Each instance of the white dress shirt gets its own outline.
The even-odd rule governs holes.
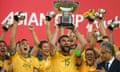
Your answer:
[[[112,64],[115,59],[115,57],[112,57],[112,59],[108,61],[109,65],[108,66],[108,70],[110,68]]]

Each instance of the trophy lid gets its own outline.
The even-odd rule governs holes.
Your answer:
[[[62,12],[61,8],[60,10],[61,7],[66,8],[73,8],[73,10],[71,10],[72,13],[75,12],[78,7],[79,3],[80,2],[68,1],[64,0],[66,1],[56,1],[54,2],[54,6],[58,12]]]

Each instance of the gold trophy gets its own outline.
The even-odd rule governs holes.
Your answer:
[[[84,18],[88,19],[90,22],[94,22],[95,18],[95,10],[91,9],[88,10],[88,11],[83,14]]]
[[[75,0],[70,1],[72,0],[57,0],[59,1],[55,1],[54,4],[55,10],[59,13],[63,15],[61,17],[60,15],[58,26],[62,26],[68,28],[74,28],[73,21],[73,19],[72,14],[77,10],[79,3],[74,1]]]

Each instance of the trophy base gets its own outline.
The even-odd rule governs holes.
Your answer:
[[[97,16],[95,17],[101,20],[104,18],[102,17]]]
[[[49,16],[47,16],[45,17],[46,21],[51,21],[52,18]]]
[[[104,19],[102,18],[104,17],[99,17],[100,20]]]
[[[112,26],[108,26],[108,29],[112,31],[113,31],[114,28]]]
[[[71,23],[67,24],[69,23],[58,23],[60,24],[56,24],[60,27],[64,27],[68,29],[74,29],[74,25]]]
[[[18,16],[16,14],[14,17],[14,20],[18,22],[19,20]]]
[[[94,22],[96,20],[88,17],[88,19],[90,22]]]
[[[3,30],[6,31],[8,31],[8,28],[4,26],[3,25]]]
[[[102,40],[97,40],[97,43],[100,43],[104,40],[100,39]]]

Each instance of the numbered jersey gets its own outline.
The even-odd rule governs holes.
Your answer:
[[[76,58],[73,54],[69,56],[65,56],[59,52],[56,52],[55,57],[54,55],[51,59],[52,68],[51,66],[52,70],[52,72],[78,72],[76,65]]]

